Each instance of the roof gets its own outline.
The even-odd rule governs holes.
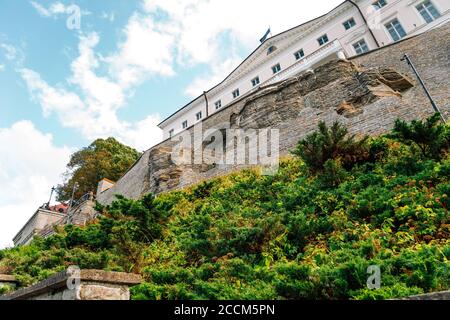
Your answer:
[[[338,8],[343,5],[350,1],[346,0],[331,10],[324,14],[318,17],[308,21],[289,29],[279,33],[274,36],[269,38],[258,46],[255,50],[248,55],[244,60],[219,83],[210,89],[206,91],[186,104],[186,105],[176,111],[162,121],[158,125],[161,129],[161,125],[162,125],[177,114],[184,110],[197,100],[203,97],[205,93],[209,93],[210,92],[225,82],[243,65],[257,52],[263,47],[264,47],[269,40],[273,41],[285,34],[316,21],[317,21],[325,17]]]
[[[49,207],[49,211],[51,211],[63,213],[67,213],[68,205],[69,204],[61,203],[53,206],[51,206]]]

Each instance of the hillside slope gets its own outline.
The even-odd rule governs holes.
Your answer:
[[[364,161],[357,157],[341,157],[325,163],[321,168],[311,168],[303,151],[303,160],[295,155],[284,160],[275,176],[262,176],[257,169],[251,169],[206,182],[185,190],[164,194],[155,199],[150,194],[139,201],[120,198],[108,208],[99,208],[105,215],[85,228],[68,226],[57,235],[47,239],[37,239],[29,246],[0,251],[0,273],[14,274],[25,285],[38,281],[73,264],[82,267],[142,273],[147,282],[132,289],[133,299],[384,299],[449,289],[450,221],[448,209],[450,205],[450,158],[448,154],[448,129],[440,125],[440,135],[445,135],[443,153],[436,157],[433,141],[416,144],[407,137],[380,137],[369,141]],[[381,267],[381,288],[373,291],[367,288],[367,268],[372,265]]]

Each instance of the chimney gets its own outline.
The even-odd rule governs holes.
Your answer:
[[[116,183],[108,179],[104,178],[98,184],[97,190],[96,194],[98,195],[113,187],[115,184]]]

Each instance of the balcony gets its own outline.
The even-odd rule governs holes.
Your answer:
[[[345,57],[344,51],[342,46],[337,39],[333,41],[326,44],[317,50],[307,56],[306,56],[292,65],[276,74],[275,76],[267,80],[260,85],[264,86],[279,82],[296,75],[302,72],[313,68],[330,60],[334,58],[340,58]]]

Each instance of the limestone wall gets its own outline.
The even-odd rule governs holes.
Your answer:
[[[280,154],[284,155],[294,148],[299,140],[315,130],[320,120],[330,123],[336,120],[346,124],[352,133],[360,134],[379,135],[391,129],[395,120],[399,118],[409,120],[429,117],[433,112],[430,103],[409,66],[400,59],[406,53],[411,57],[441,109],[448,118],[450,114],[450,22],[442,27],[404,41],[346,61],[334,61],[286,81],[262,88],[251,95],[244,96],[225,109],[206,118],[202,123],[203,131],[212,128],[221,128],[224,124],[241,130],[267,128],[278,129],[280,134]],[[215,164],[175,165],[171,153],[176,142],[167,140],[145,152],[141,158],[115,186],[100,195],[97,199],[102,203],[109,203],[115,194],[122,194],[127,197],[137,198],[148,192],[159,193],[180,188],[203,180],[212,178],[246,166],[241,164]],[[188,132],[193,136],[195,128],[189,128]],[[209,145],[204,143],[201,148]]]
[[[139,275],[117,272],[109,272],[98,270],[80,270],[77,274],[66,271],[57,274],[31,287],[20,289],[10,294],[4,296],[0,296],[0,300],[130,300],[130,294],[129,287],[141,283],[142,279]]]

